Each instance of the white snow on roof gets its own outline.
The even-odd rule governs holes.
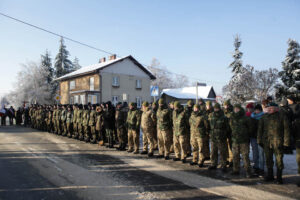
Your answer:
[[[108,65],[123,59],[127,57],[130,57],[128,56],[124,56],[126,57],[117,58],[113,60],[109,60],[105,62],[101,63],[99,63],[83,67],[73,72],[67,74],[56,79],[57,80],[59,80],[70,77],[77,75],[78,75],[90,72],[100,69]]]
[[[178,99],[196,99],[196,87],[183,87],[185,88],[167,89],[163,89],[161,93],[161,95],[164,94],[174,97]],[[211,92],[212,86],[198,86],[198,98],[208,99],[212,99],[208,97],[210,90]]]

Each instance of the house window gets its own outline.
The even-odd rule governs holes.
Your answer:
[[[88,103],[95,104],[97,103],[97,95],[88,95]]]
[[[119,82],[119,77],[118,76],[114,76],[112,80],[112,86],[117,87],[119,87],[120,83]]]
[[[79,97],[80,96],[76,95],[74,97],[74,103],[77,104],[79,103]]]
[[[142,102],[142,98],[140,97],[136,97],[136,103],[138,108],[141,108]]]
[[[80,102],[81,104],[85,104],[86,103],[85,99],[85,95],[80,95]]]
[[[141,80],[136,80],[136,89],[141,89],[142,87]]]
[[[117,104],[119,100],[118,101],[118,96],[112,96],[112,103],[115,107],[116,105]]]
[[[70,104],[74,104],[74,97],[72,95],[70,98]]]
[[[75,80],[69,82],[70,86],[70,90],[71,90],[75,89],[76,85]]]
[[[94,89],[94,77],[91,77],[89,81],[90,81],[90,90],[93,91]]]

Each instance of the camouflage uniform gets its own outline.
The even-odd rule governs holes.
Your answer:
[[[126,126],[126,121],[127,113],[124,108],[120,107],[119,107],[116,109],[115,116],[115,125],[117,132],[117,134],[119,142],[119,146],[118,150],[125,150],[127,141]],[[121,106],[120,104],[118,105]]]
[[[229,120],[232,133],[231,137],[232,139],[233,162],[233,172],[234,174],[238,174],[240,170],[240,154],[242,154],[244,167],[249,178],[251,171],[250,167],[249,152],[250,152],[249,147],[250,149],[249,144],[250,140],[249,133],[250,122],[248,117],[245,116],[245,112],[243,108],[238,104],[237,103],[234,107],[238,108],[241,110],[237,113],[232,113],[232,114]]]
[[[158,141],[159,155],[164,156],[166,157],[164,158],[168,158],[170,154],[172,142],[172,112],[168,109],[166,105],[164,104],[163,99],[160,99],[159,102],[159,107],[156,114],[157,118],[157,135]]]
[[[148,154],[149,156],[153,155],[154,147],[154,135],[156,127],[154,126],[155,124],[156,118],[153,112],[149,107],[149,103],[148,102],[144,102],[143,105],[143,110],[144,108],[141,118],[141,127],[143,134],[143,152],[147,152],[150,154]],[[149,153],[148,150],[148,143],[149,145]]]
[[[204,163],[204,158],[203,151],[204,145],[203,140],[207,135],[208,122],[207,119],[206,115],[200,110],[200,106],[198,105],[193,105],[195,106],[193,107],[198,109],[198,111],[193,111],[189,120],[191,137],[190,142],[193,149],[192,154],[193,152],[193,159],[192,164],[194,164],[198,163],[200,167],[202,167]]]
[[[61,128],[62,136],[66,136],[67,134],[67,126],[66,122],[67,116],[67,111],[65,107],[66,106],[64,106],[61,112],[61,118],[60,116],[61,124]]]
[[[231,134],[231,129],[228,133],[227,144],[227,153],[226,151],[227,155],[227,160],[229,163],[231,165],[233,161],[232,145]],[[227,108],[224,108],[224,113],[228,120],[231,118],[233,111],[233,107],[230,102],[230,100],[226,100],[224,103],[224,106],[227,106]]]
[[[157,113],[158,106],[156,102],[153,102],[152,104],[152,108],[153,114],[157,120]],[[154,141],[154,149],[157,150],[158,148],[157,133],[157,128],[155,128],[154,133],[154,139],[153,137]],[[156,119],[154,122],[154,127],[157,127],[157,121]]]
[[[263,116],[259,122],[258,134],[257,143],[262,146],[263,146],[266,158],[266,165],[268,170],[268,174],[265,178],[266,181],[270,181],[274,179],[273,172],[273,167],[274,163],[273,158],[273,154],[275,154],[277,171],[277,179],[278,183],[282,183],[282,170],[284,169],[283,158],[283,147],[286,146],[286,147],[290,145],[290,134],[289,123],[284,115],[279,112],[275,112],[273,113],[269,113]],[[276,107],[278,106],[271,102],[270,107]]]
[[[47,122],[46,120],[47,126],[47,130],[49,133],[52,132],[53,127],[52,124],[52,112],[50,108],[47,113]]]
[[[61,135],[62,131],[61,130],[61,111],[59,107],[58,107],[56,111],[56,126],[57,134],[60,135]]]
[[[73,124],[72,138],[76,137],[77,134],[78,136],[78,127],[77,118],[78,106],[76,105],[77,106],[73,106],[72,122]]]
[[[53,131],[53,133],[57,134],[56,119],[57,109],[56,105],[53,110],[52,117]]]
[[[104,123],[106,135],[106,137],[108,141],[108,147],[113,148],[113,144],[114,145],[116,140],[114,132],[115,130],[115,111],[112,105],[111,106],[111,102],[107,102],[106,105],[107,107],[105,111],[104,112],[104,117],[105,123]]]
[[[134,153],[138,153],[139,149],[139,144],[140,126],[140,120],[141,116],[140,111],[136,109],[135,103],[132,103],[129,105],[133,107],[129,110],[127,117],[128,133],[128,152],[132,152],[134,147]]]
[[[96,123],[97,139],[101,142],[98,144],[103,145],[104,143],[104,113],[101,106],[98,106],[96,109],[97,115],[96,119]]]
[[[97,141],[96,125],[96,119],[97,117],[94,105],[90,113],[89,118],[89,128],[90,126],[91,137],[90,142],[92,143],[96,143]]]
[[[78,110],[77,113],[76,122],[77,120],[77,133],[76,133],[72,136],[75,136],[72,138],[78,138],[79,140],[83,140],[83,128],[82,124],[83,120],[83,116],[82,118],[83,114],[82,105],[80,105]]]
[[[204,154],[206,160],[209,160],[210,158],[211,150],[210,152],[210,147],[209,142],[210,144],[210,138],[209,133],[204,139],[203,143],[204,141],[204,150],[203,154]],[[209,101],[208,100],[205,104],[205,106],[203,104],[203,108],[204,106],[205,108],[205,112],[208,117],[212,112],[213,114],[213,110],[212,103]]]
[[[227,133],[229,128],[228,121],[220,107],[220,106],[217,102],[214,107],[220,109],[218,112],[213,112],[209,114],[209,120],[210,130],[211,150],[211,165],[210,169],[214,169],[217,167],[218,159],[218,151],[220,154],[220,164],[222,169],[226,168],[226,164],[227,138]]]
[[[188,122],[187,127],[187,132],[186,136],[188,138],[186,139],[187,145],[186,143],[187,149],[187,154],[190,155],[191,153],[191,144],[190,142],[191,138],[190,125]],[[187,119],[188,121],[193,111],[193,107],[194,105],[193,101],[190,100],[187,102],[187,106],[185,108],[185,112],[187,116]]]
[[[90,140],[89,122],[90,112],[87,107],[86,105],[85,108],[83,112],[82,119],[82,123],[84,135],[84,140],[85,142],[89,142]]]
[[[187,115],[184,110],[180,103],[177,100],[174,104],[173,119],[173,140],[175,155],[176,158],[173,160],[176,160],[181,159],[184,163],[187,156],[187,145],[186,147],[187,141],[187,133],[188,129],[187,126],[188,120]]]
[[[72,124],[73,118],[73,114],[71,110],[70,111],[70,107],[68,111],[67,110],[66,119],[66,132],[68,137],[71,138],[72,136],[72,128],[73,128]]]

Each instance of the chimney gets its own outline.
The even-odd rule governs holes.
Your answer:
[[[100,59],[99,62],[100,63],[104,63],[106,60],[106,58],[104,57]]]
[[[112,54],[114,55],[109,56],[109,60],[115,60],[116,58],[116,54]]]

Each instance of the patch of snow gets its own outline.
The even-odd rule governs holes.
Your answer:
[[[166,94],[166,95],[174,97],[178,99],[196,99],[196,87],[183,87],[185,88],[167,89],[163,89],[161,93],[161,95]],[[198,86],[198,98],[208,99],[212,100],[216,100],[213,98],[208,98],[208,96],[210,92],[213,87],[211,86]]]

